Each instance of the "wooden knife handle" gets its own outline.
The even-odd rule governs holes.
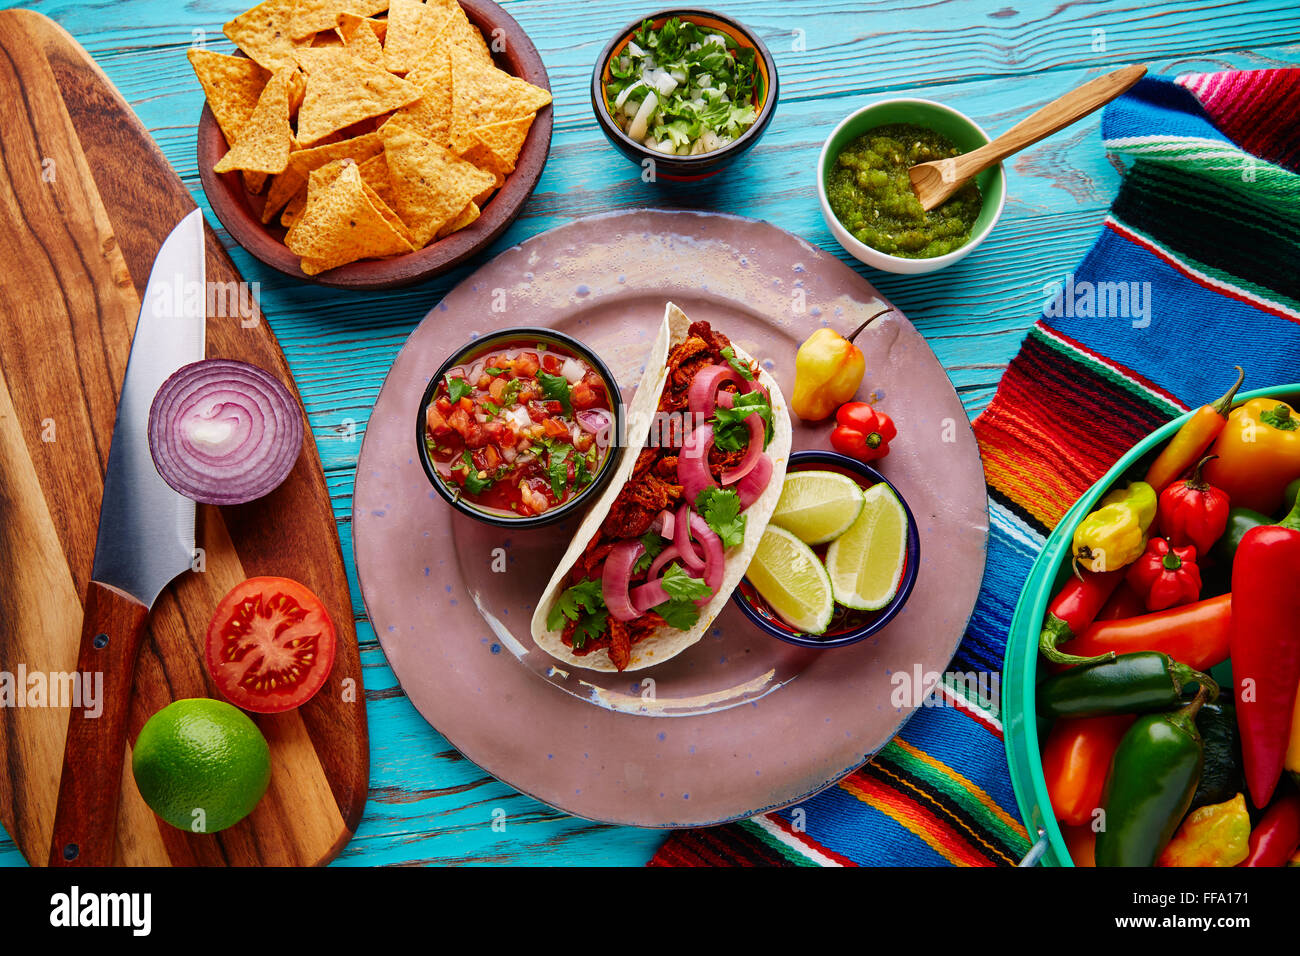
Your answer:
[[[71,708],[49,858],[49,866],[107,866],[113,863],[128,715],[136,662],[149,608],[123,593],[92,581],[88,588],[77,669],[85,679],[102,672],[102,712],[96,717],[88,716],[84,707]]]

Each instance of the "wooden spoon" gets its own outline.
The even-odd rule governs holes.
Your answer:
[[[944,202],[968,180],[988,167],[1056,132],[1086,116],[1135,85],[1146,73],[1145,65],[1131,65],[1096,78],[1053,101],[990,142],[970,152],[946,159],[922,163],[908,169],[911,185],[924,210],[929,211]]]

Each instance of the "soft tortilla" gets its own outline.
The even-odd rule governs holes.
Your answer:
[[[617,671],[606,648],[579,657],[562,641],[562,631],[547,628],[548,613],[563,589],[569,572],[596,533],[631,474],[652,427],[662,391],[667,383],[667,358],[672,347],[685,340],[691,320],[670,302],[637,391],[627,411],[627,449],[612,479],[584,519],[539,600],[531,624],[534,641],[552,657],[575,667],[608,672]],[[733,591],[744,575],[781,494],[792,443],[792,428],[788,408],[776,381],[759,365],[759,380],[768,390],[773,410],[774,436],[765,453],[772,459],[773,472],[767,488],[745,512],[747,519],[744,541],[728,553],[722,584],[709,603],[702,608],[697,624],[687,632],[665,627],[634,644],[626,671],[638,670],[664,662],[699,641],[728,602]],[[753,360],[745,351],[733,342],[738,359]]]

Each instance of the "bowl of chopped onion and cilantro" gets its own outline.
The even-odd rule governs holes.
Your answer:
[[[770,121],[777,101],[777,78],[774,61],[762,41],[738,22],[720,14],[701,10],[672,10],[641,19],[625,28],[604,49],[593,73],[592,100],[598,123],[613,145],[653,176],[673,180],[690,180],[713,175],[755,143]]]

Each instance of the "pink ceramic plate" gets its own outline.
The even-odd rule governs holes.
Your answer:
[[[505,533],[454,514],[429,486],[414,449],[414,423],[426,381],[450,352],[473,335],[512,325],[544,325],[574,335],[602,355],[630,398],[667,300],[720,329],[762,361],[790,397],[798,342],[823,323],[847,333],[882,305],[871,285],[832,256],[766,223],[716,214],[638,210],[582,219],[507,250],[459,284],[410,335],[383,387],[368,426],[357,470],[353,518],[356,562],[366,608],[401,687],[426,719],[468,758],[504,781],[558,809],[596,820],[652,827],[708,825],[791,804],[825,787],[860,765],[890,739],[915,708],[891,704],[892,672],[943,672],[961,639],[982,578],[988,527],[984,479],[974,435],[947,376],[920,333],[898,312],[882,318],[858,338],[869,367],[862,391],[893,416],[901,432],[881,470],[903,493],[920,524],[922,561],[916,588],[903,613],[871,640],[832,652],[798,649],[764,636],[730,605],[703,641],[660,666],[624,675],[560,668],[531,642],[528,618],[576,523]],[[795,423],[794,448],[827,447],[829,427]]]

